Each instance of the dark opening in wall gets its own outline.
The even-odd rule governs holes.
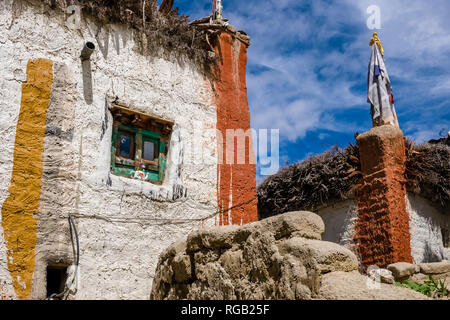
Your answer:
[[[67,266],[62,266],[58,265],[60,266],[48,266],[47,269],[47,297],[51,297],[53,295],[57,295],[63,292],[65,284],[67,277]]]

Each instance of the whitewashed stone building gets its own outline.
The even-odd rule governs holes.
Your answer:
[[[396,262],[412,262],[416,263],[439,262],[450,258],[450,137],[430,143],[415,145],[404,138],[402,131],[391,126],[380,126],[356,137],[358,146],[351,145],[344,150],[337,150],[312,157],[303,162],[286,167],[277,174],[266,179],[258,188],[258,213],[261,218],[296,210],[312,210],[322,217],[326,227],[323,240],[338,243],[354,251],[360,260],[361,267],[366,268],[372,265],[383,267]]]
[[[255,186],[255,165],[222,165],[218,156],[221,152],[216,133],[228,127],[227,119],[239,118],[239,128],[249,129],[250,123],[245,84],[246,49],[250,42],[248,37],[222,21],[206,19],[191,25],[180,23],[192,39],[185,48],[170,50],[170,45],[184,44],[178,33],[166,39],[150,37],[159,31],[151,21],[175,21],[179,17],[166,0],[158,9],[154,1],[148,1],[144,13],[141,5],[127,7],[127,1],[117,1],[115,8],[95,6],[102,1],[60,1],[0,0],[0,130],[3,134],[0,152],[0,299],[44,299],[51,295],[71,299],[148,299],[158,257],[161,250],[195,229],[210,225],[239,224],[256,220]],[[120,13],[126,18],[107,16],[112,12]],[[202,51],[199,58],[191,55],[197,51]],[[240,73],[229,77],[230,69]],[[197,44],[210,45],[209,51]]]

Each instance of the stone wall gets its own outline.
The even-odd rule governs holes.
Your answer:
[[[444,246],[443,240],[443,234],[442,230],[450,230],[450,215],[444,214],[427,200],[419,196],[408,194],[406,199],[407,203],[407,208],[410,218],[411,246],[411,252],[415,263],[432,262],[438,262],[444,259],[450,261],[450,248]]]
[[[325,226],[325,232],[323,236],[323,240],[337,243],[355,252],[357,251],[354,245],[355,225],[358,215],[358,209],[357,202],[353,200],[348,200],[341,202],[335,203],[329,206],[324,207],[318,210],[317,214],[323,219]]]
[[[409,218],[409,227],[411,238],[410,242],[411,252],[414,262],[418,263],[435,262],[445,259],[450,260],[450,248],[444,247],[442,230],[450,230],[450,216],[424,198],[407,192],[406,199],[406,208]],[[356,242],[354,241],[355,233],[355,227],[358,217],[358,203],[354,200],[349,200],[341,202],[334,203],[319,209],[317,213],[323,220],[326,227],[323,240],[340,244],[357,254]]]

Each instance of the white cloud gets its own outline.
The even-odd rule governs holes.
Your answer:
[[[410,136],[412,139],[418,143],[426,142],[432,139],[435,139],[446,136],[450,129],[450,121],[439,122],[428,125],[422,123],[418,121],[410,121],[405,123],[405,128],[411,133]],[[441,136],[438,135],[441,134]]]
[[[450,78],[446,79],[444,79],[436,84],[431,90],[432,93],[440,94],[441,93],[448,94],[450,91]]]
[[[280,129],[280,134],[284,135],[293,143],[298,137],[303,138],[308,130],[316,129],[320,124],[320,109],[316,106],[314,101],[302,100],[298,100],[284,106],[274,105],[269,107],[272,109],[262,112],[257,112],[254,116],[254,121],[262,128],[275,128]],[[285,114],[279,114],[278,112],[281,112]]]
[[[366,75],[370,54],[369,42],[372,32],[366,25],[367,16],[366,10],[369,5],[378,5],[381,9],[382,30],[378,32],[385,50],[387,67],[393,83],[397,111],[405,132],[423,140],[437,135],[441,128],[449,125],[448,100],[450,89],[450,66],[447,62],[450,55],[450,2],[446,0],[423,1],[361,0],[328,1],[322,0],[305,1],[291,0],[246,1],[226,0],[224,14],[236,28],[246,30],[253,40],[248,54],[250,66],[266,66],[265,71],[248,75],[247,81],[253,128],[279,128],[282,138],[293,142],[304,137],[307,132],[322,129],[340,132],[353,132],[370,128],[361,128],[361,121],[348,116],[343,119],[338,113],[359,111],[358,115],[367,115],[367,123],[371,124],[365,92]],[[209,0],[196,5],[197,18],[209,14],[203,7]],[[441,103],[424,107],[431,98]],[[352,92],[353,87],[360,89]]]

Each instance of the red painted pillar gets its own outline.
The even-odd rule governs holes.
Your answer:
[[[250,162],[251,154],[253,158],[253,143],[251,138],[245,145],[245,164],[237,164],[236,157],[238,149],[237,140],[234,147],[235,157],[233,164],[226,164],[227,143],[234,143],[227,140],[227,129],[241,129],[246,132],[250,127],[250,113],[247,98],[246,75],[247,53],[247,45],[228,32],[222,32],[216,44],[216,53],[219,59],[215,74],[215,82],[217,113],[217,128],[223,138],[223,144],[219,143],[218,147],[223,156],[223,163],[218,164],[217,189],[218,205],[220,212],[220,225],[226,225],[233,224],[237,225],[250,223],[258,220],[256,194],[256,166]],[[242,145],[239,152],[243,152]]]
[[[406,158],[403,134],[401,130],[390,125],[377,127],[357,137],[357,143],[359,148],[363,180],[358,192],[358,218],[355,228],[355,241],[361,264],[366,268],[371,265],[376,265],[380,267],[385,267],[389,264],[397,262],[412,262],[410,242],[409,216],[406,210],[405,165]]]

